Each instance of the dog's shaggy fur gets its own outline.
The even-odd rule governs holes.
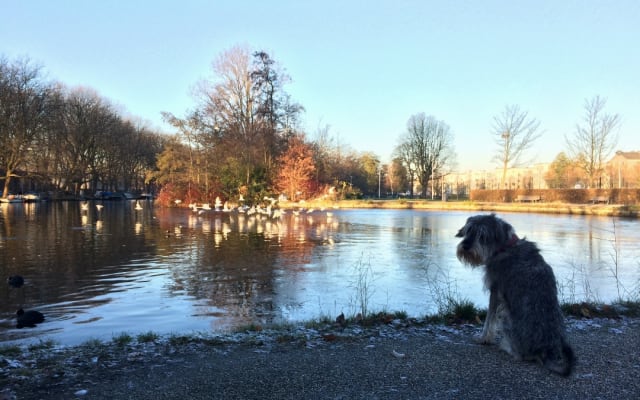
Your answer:
[[[495,340],[498,328],[502,328],[500,347],[519,360],[535,360],[541,362],[548,369],[563,376],[569,376],[575,362],[574,353],[565,336],[564,319],[558,303],[556,281],[552,270],[542,257],[535,243],[517,237],[512,226],[493,214],[471,216],[457,234],[462,240],[457,247],[457,256],[460,261],[471,266],[485,266],[485,287],[490,291],[489,306],[482,333],[479,339],[480,343],[489,344]]]

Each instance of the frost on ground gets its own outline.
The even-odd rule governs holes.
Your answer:
[[[113,342],[89,344],[71,347],[49,345],[8,348],[0,351],[0,400],[19,398],[22,391],[37,388],[62,388],[80,398],[91,393],[92,383],[97,382],[107,373],[126,373],[140,367],[153,368],[157,366],[184,362],[186,355],[209,350],[225,355],[238,346],[252,346],[255,352],[268,353],[282,343],[294,344],[307,349],[330,348],[345,341],[364,340],[364,348],[372,348],[390,340],[398,344],[389,354],[390,358],[401,359],[412,356],[411,349],[406,349],[402,344],[412,337],[430,337],[440,342],[456,344],[473,345],[473,337],[480,333],[481,325],[464,324],[452,326],[433,324],[417,319],[396,319],[388,323],[371,326],[330,324],[314,327],[296,326],[228,334],[195,335],[187,337],[157,337],[150,341],[139,343],[134,340],[125,344]],[[611,335],[624,335],[632,330],[640,330],[640,319],[627,318],[611,319],[602,318],[580,319],[569,317],[565,324],[570,335],[594,332],[601,332]]]

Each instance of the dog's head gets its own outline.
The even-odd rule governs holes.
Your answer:
[[[518,239],[512,226],[496,216],[493,213],[488,215],[477,215],[468,218],[465,224],[458,232],[455,236],[463,239],[457,246],[457,258],[462,262],[469,265],[474,266],[486,265],[489,259],[498,253],[515,244]]]

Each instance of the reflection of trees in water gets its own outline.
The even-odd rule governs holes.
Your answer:
[[[441,241],[442,230],[437,219],[421,215],[407,214],[405,217],[397,221],[398,226],[397,230],[394,234],[394,248],[399,259],[406,263],[413,266],[412,270],[423,271],[428,265],[433,269],[439,262],[435,261],[446,257],[451,250],[441,245]],[[424,279],[423,273],[418,274]]]
[[[175,284],[172,290],[184,291],[198,299],[206,299],[209,305],[227,310],[232,315],[247,321],[259,319],[270,323],[281,305],[276,304],[275,280],[281,278],[295,280],[298,273],[305,271],[305,265],[310,264],[314,248],[320,245],[333,245],[338,222],[322,213],[312,216],[286,215],[277,220],[258,215],[250,216],[234,213],[212,213],[201,216],[190,215],[187,219],[189,230],[188,244],[183,250],[183,259],[190,261],[185,264],[172,264],[171,269]],[[183,228],[180,235],[186,236]]]
[[[120,286],[130,281],[128,275],[133,269],[129,262],[135,254],[143,254],[147,251],[144,246],[145,238],[135,234],[135,220],[131,216],[127,202],[116,202],[107,205],[106,210],[99,213],[93,208],[81,212],[79,202],[54,202],[47,203],[11,205],[11,209],[3,209],[3,217],[0,221],[0,230],[2,234],[2,250],[0,254],[0,263],[4,266],[3,273],[18,273],[25,276],[28,284],[25,288],[25,305],[44,305],[64,302],[69,309],[91,307],[109,300],[94,298],[116,290],[121,290]],[[15,313],[16,301],[7,291],[6,285],[0,285],[1,308],[2,313]],[[5,236],[9,231],[11,236]]]

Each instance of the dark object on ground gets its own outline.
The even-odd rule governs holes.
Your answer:
[[[24,284],[24,279],[22,276],[18,275],[12,275],[14,276],[10,276],[7,278],[7,282],[11,287],[16,288],[21,288]]]
[[[17,318],[17,323],[16,328],[20,329],[24,327],[30,327],[32,328],[36,326],[36,324],[44,322],[44,315],[37,311],[31,310],[25,311],[21,308],[16,312]]]

